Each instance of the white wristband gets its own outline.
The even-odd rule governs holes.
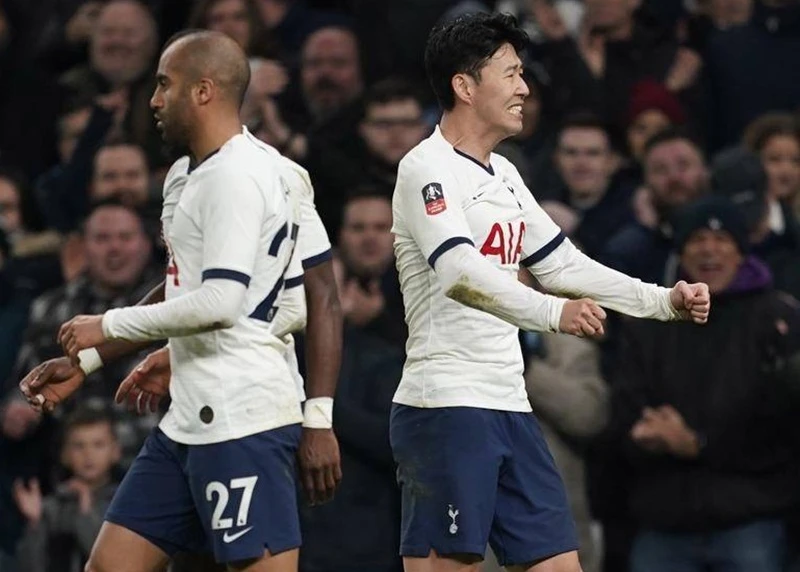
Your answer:
[[[302,426],[306,428],[319,429],[332,429],[332,423],[333,397],[318,397],[309,399],[305,402],[304,411],[304,418]]]
[[[99,369],[102,368],[103,364],[101,357],[96,348],[92,347],[92,348],[85,349],[78,352],[77,356],[79,360],[79,366],[87,376]]]

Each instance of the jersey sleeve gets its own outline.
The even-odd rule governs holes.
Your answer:
[[[249,175],[229,169],[213,171],[203,183],[202,191],[205,195],[199,205],[197,222],[203,234],[202,279],[219,278],[231,279],[248,285],[254,268],[263,224],[266,218],[279,213],[269,213],[271,209],[257,182]],[[282,192],[278,179],[275,177],[276,192]],[[270,181],[261,181],[260,184],[270,184]]]
[[[537,202],[512,164],[508,163],[509,175],[515,185],[515,193],[523,209],[525,226],[525,233],[522,248],[522,258],[520,264],[525,267],[529,267],[544,259],[551,253],[565,240],[565,236],[561,230]]]
[[[408,156],[400,163],[393,201],[394,226],[393,231],[398,235],[406,234],[415,241],[432,268],[441,255],[460,244],[474,245],[472,234],[463,211],[460,190],[452,173],[428,164],[418,157]]]

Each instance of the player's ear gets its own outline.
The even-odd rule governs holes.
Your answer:
[[[207,78],[202,78],[197,83],[194,89],[194,94],[196,101],[199,105],[204,105],[210,102],[213,97],[216,87],[213,81]]]
[[[455,74],[451,80],[451,84],[456,100],[460,100],[466,103],[471,104],[473,96],[474,82],[470,76],[466,74]]]

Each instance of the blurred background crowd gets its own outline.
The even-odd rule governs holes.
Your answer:
[[[81,571],[113,490],[161,413],[138,416],[112,403],[116,387],[141,355],[91,374],[76,399],[44,418],[29,408],[15,389],[22,376],[43,360],[61,355],[55,337],[62,321],[134,303],[163,278],[165,255],[159,232],[161,183],[175,155],[159,141],[149,105],[158,53],[167,38],[186,27],[219,30],[233,37],[250,56],[252,79],[241,114],[247,129],[309,169],[318,209],[336,249],[335,270],[346,323],[343,361],[333,419],[342,450],[344,479],[333,503],[303,509],[303,572],[399,571],[399,496],[388,438],[388,412],[403,366],[406,331],[392,248],[391,198],[399,159],[432,131],[439,114],[424,76],[422,57],[428,32],[435,23],[479,10],[515,13],[531,37],[524,58],[530,95],[525,102],[523,131],[496,150],[514,163],[537,199],[569,237],[593,258],[645,281],[671,286],[678,279],[705,280],[713,293],[710,324],[654,323],[611,316],[606,339],[594,341],[546,333],[521,333],[529,395],[566,483],[581,538],[581,559],[585,572],[798,570],[800,502],[800,393],[795,354],[800,349],[800,226],[800,0],[1,0],[0,5],[0,383],[0,572]]]

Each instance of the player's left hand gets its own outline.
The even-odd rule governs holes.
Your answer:
[[[670,293],[670,300],[673,306],[680,314],[684,320],[690,320],[698,324],[703,324],[707,322],[710,309],[710,293],[707,285],[703,283],[699,283],[689,284],[684,281],[679,281],[672,289]]]
[[[141,415],[148,412],[157,412],[160,401],[169,394],[169,389],[171,374],[169,347],[164,347],[148,355],[141,363],[137,365],[121,383],[115,395],[115,402],[119,404],[127,401],[128,408]]]
[[[301,474],[301,481],[309,501],[312,506],[326,502],[332,499],[335,491],[342,477],[339,448],[338,442],[332,429],[314,429],[303,427],[297,455]]]
[[[62,347],[66,355],[69,357],[73,364],[78,364],[78,360],[77,355],[80,350],[97,346],[106,340],[102,327],[102,315],[78,315],[61,326],[58,336],[58,342]]]

